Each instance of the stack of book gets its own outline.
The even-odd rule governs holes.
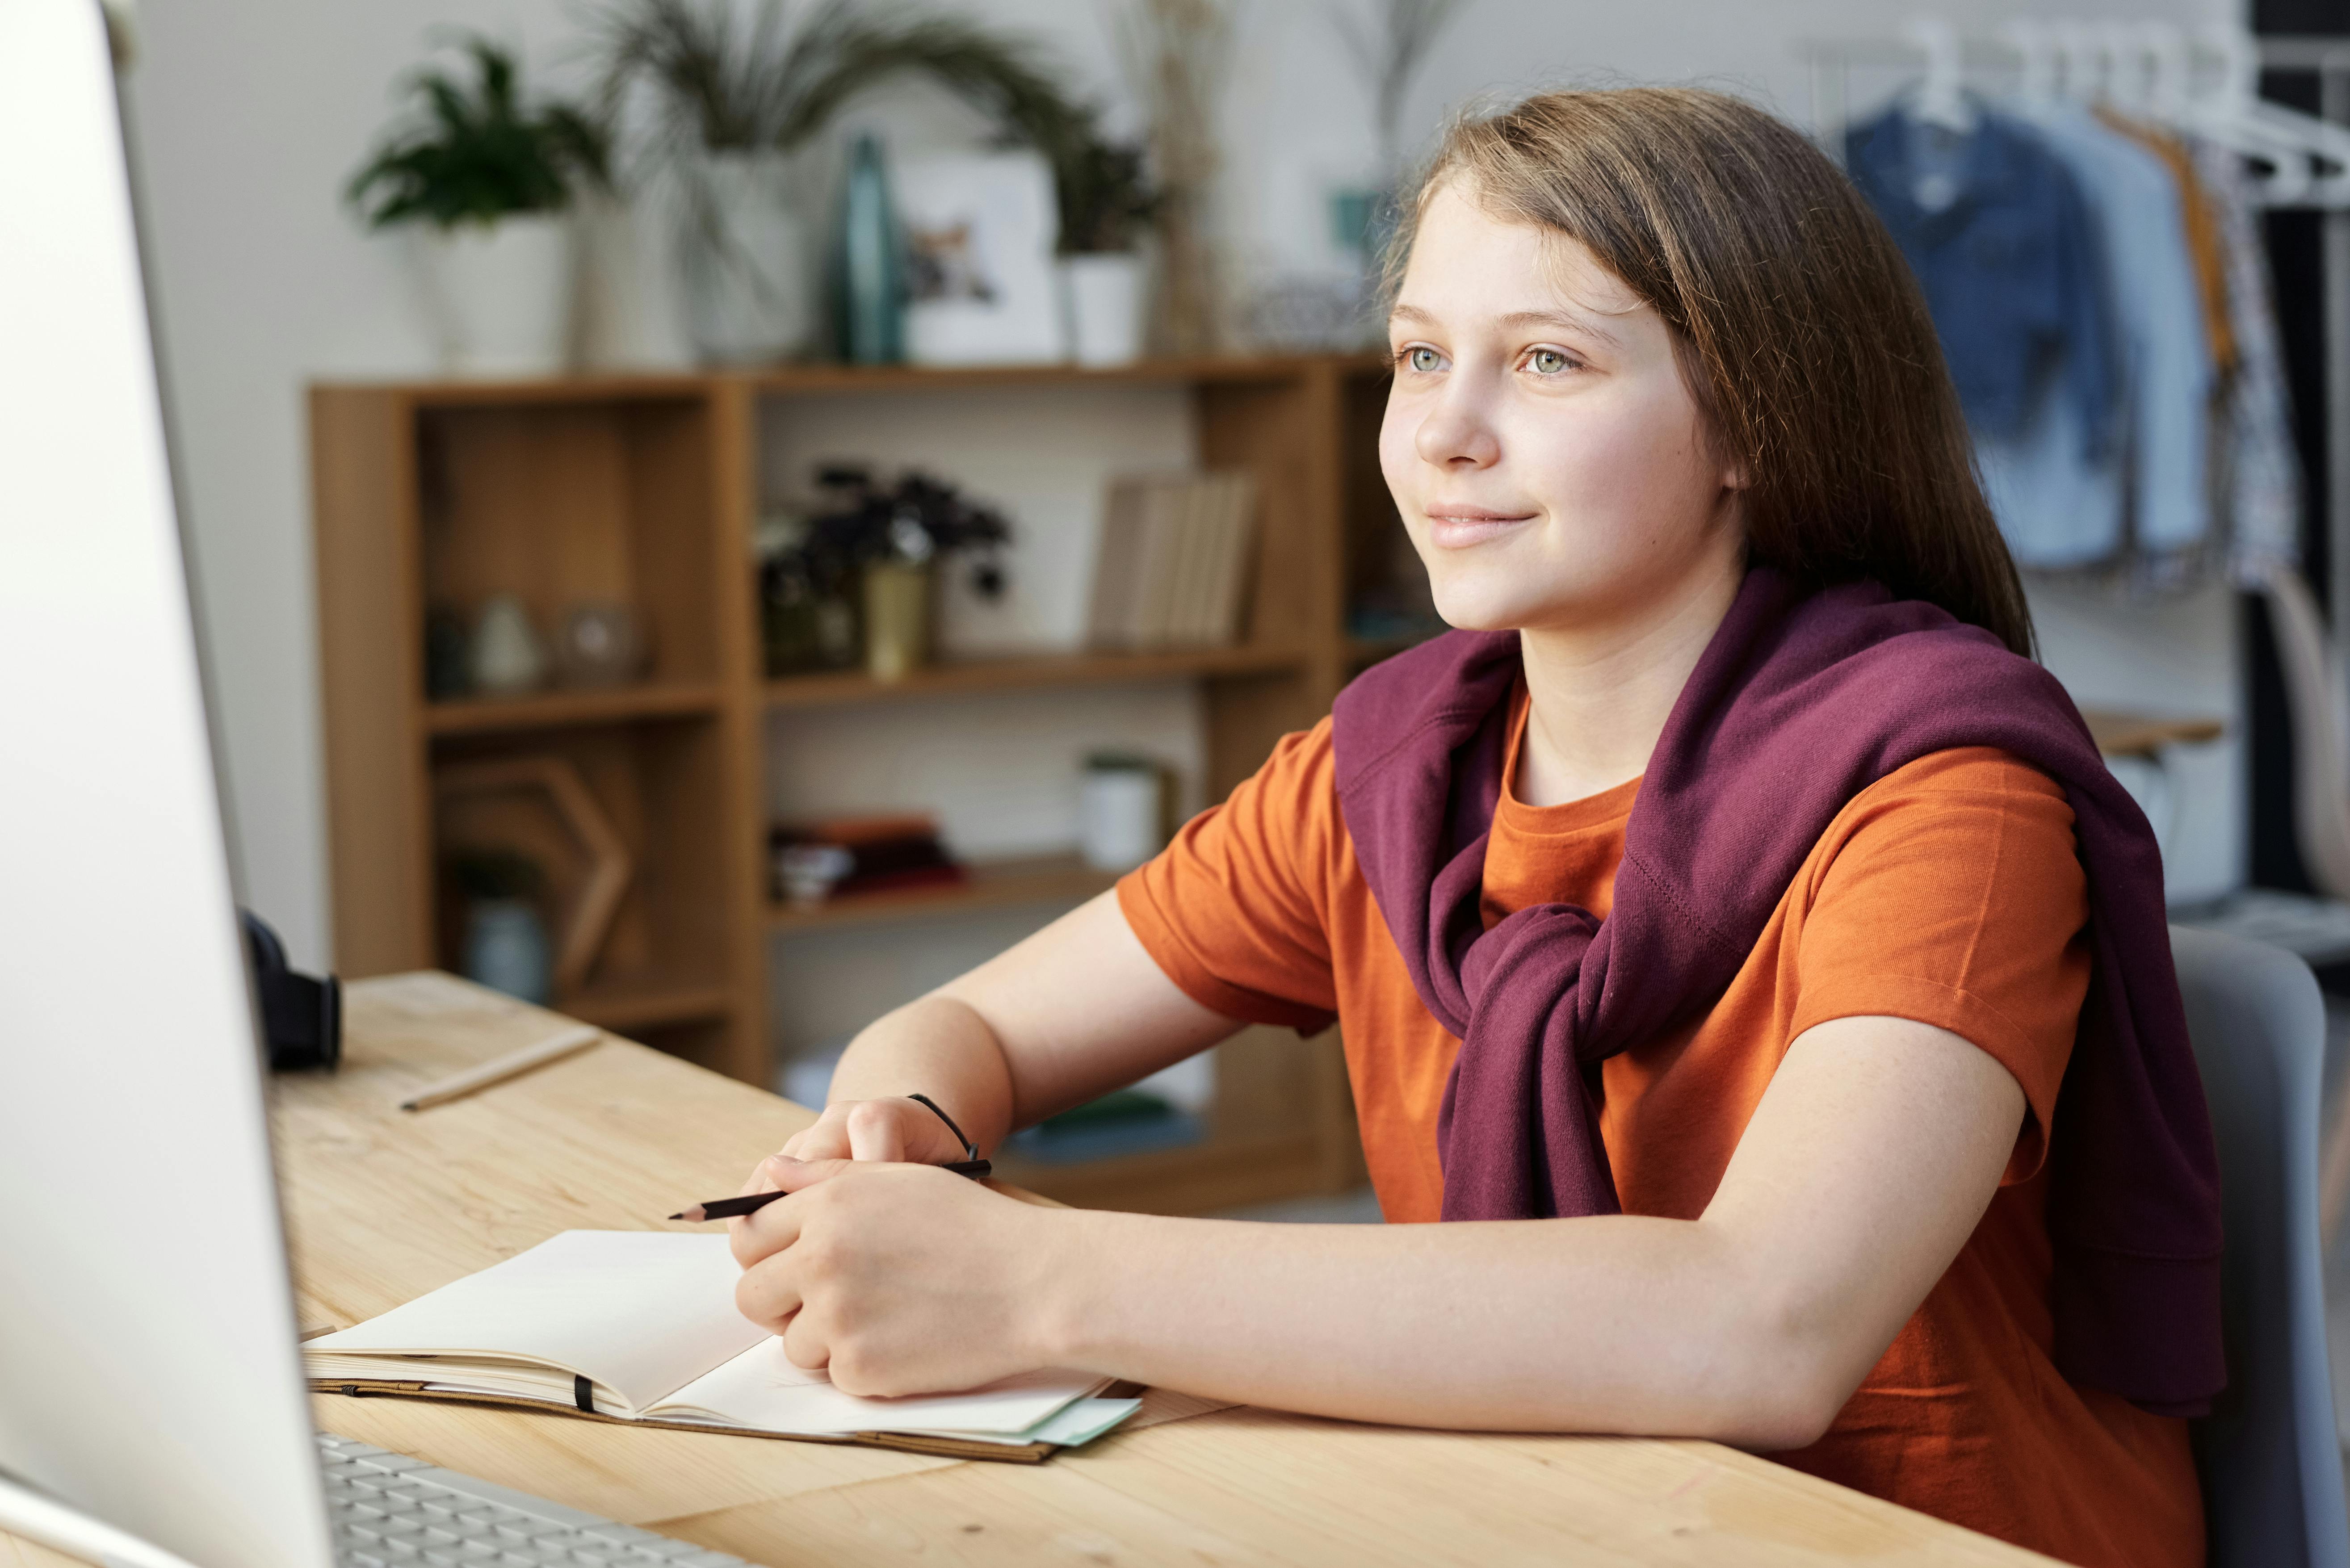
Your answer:
[[[818,823],[778,824],[769,832],[775,898],[808,906],[844,896],[964,882],[968,872],[944,850],[935,818],[924,813],[831,819]]]
[[[1228,645],[1240,639],[1254,546],[1257,503],[1254,477],[1246,472],[1198,474],[1134,475],[1113,481],[1106,506],[1089,613],[1089,641],[1095,647],[1136,650]]]

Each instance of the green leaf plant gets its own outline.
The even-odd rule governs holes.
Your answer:
[[[580,182],[605,183],[608,178],[608,140],[596,121],[569,105],[552,100],[525,104],[513,52],[475,34],[458,45],[473,64],[475,79],[469,87],[442,69],[421,69],[410,81],[417,109],[407,123],[390,133],[347,186],[346,196],[373,230],[421,220],[448,230],[465,223],[491,224],[506,216],[567,210]]]
[[[700,151],[796,151],[816,136],[851,97],[900,73],[930,79],[986,117],[1005,143],[1033,145],[1055,171],[1064,251],[1124,249],[1155,202],[1138,150],[1110,144],[1100,132],[1098,107],[1068,95],[1030,42],[961,17],[903,5],[852,0],[821,0],[794,26],[785,0],[761,0],[744,23],[724,0],[622,0],[601,13],[596,25],[604,62],[603,118],[613,124],[629,89],[641,83],[651,89],[653,122],[648,152],[657,161],[679,162]]]

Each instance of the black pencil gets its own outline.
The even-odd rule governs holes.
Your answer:
[[[786,1195],[782,1190],[766,1192],[705,1201],[667,1217],[671,1220],[698,1222],[749,1214]],[[984,1158],[944,1164],[941,1168],[975,1179],[988,1176],[992,1169],[991,1162]]]

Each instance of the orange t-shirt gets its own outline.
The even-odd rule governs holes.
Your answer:
[[[1898,1015],[1957,1032],[2003,1064],[2024,1089],[2030,1111],[2000,1189],[1976,1231],[1820,1442],[1780,1461],[2073,1563],[2125,1568],[2196,1568],[2205,1558],[2201,1501],[2184,1424],[2066,1381],[2053,1363],[2044,1146],[2088,980],[2085,886],[2062,790],[2044,775],[1999,751],[1969,748],[1931,754],[1891,774],[1849,801],[1819,839],[1725,994],[1702,1018],[1605,1061],[1602,1136],[1625,1212],[1694,1220],[1705,1209],[1762,1093],[1792,1042],[1812,1025],[1844,1015]],[[1357,864],[1335,793],[1329,721],[1284,739],[1263,769],[1118,888],[1127,919],[1159,965],[1188,995],[1227,1017],[1314,1030],[1339,1018],[1367,1163],[1388,1221],[1437,1220],[1443,1186],[1435,1133],[1441,1096],[1459,1044],[1422,1005]],[[1568,901],[1605,917],[1638,781],[1554,808],[1522,805],[1512,785],[1525,707],[1522,690],[1510,764],[1489,842],[1482,892],[1487,926],[1529,904]]]

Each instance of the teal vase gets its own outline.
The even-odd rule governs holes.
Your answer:
[[[857,364],[889,364],[903,360],[904,255],[901,238],[890,194],[882,146],[878,137],[867,132],[855,142],[844,187],[834,266],[841,358]]]

